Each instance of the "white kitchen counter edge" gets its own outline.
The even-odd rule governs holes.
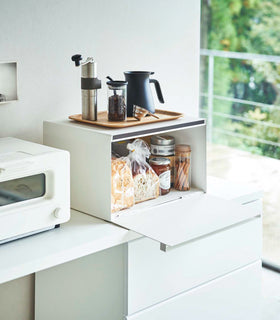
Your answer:
[[[0,284],[6,282],[76,259],[91,254],[143,237],[136,233],[74,210],[71,210],[71,220],[57,229],[32,236],[6,244],[0,245]],[[243,185],[242,187],[220,179],[208,177],[208,193],[212,194],[228,200],[234,200],[239,203],[244,203],[258,199],[262,196],[260,191],[250,186]]]
[[[141,237],[139,234],[116,226],[104,221],[71,209],[71,219],[68,223],[62,224],[60,228],[55,229],[22,239],[11,242],[0,246],[0,284],[6,282],[49,268],[53,267],[60,264],[122,244]]]

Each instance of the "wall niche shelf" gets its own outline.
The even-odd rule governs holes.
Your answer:
[[[0,105],[5,103],[14,102],[18,100],[17,83],[17,62],[13,61],[5,62],[1,62],[0,60]],[[4,95],[5,99],[6,100],[2,101],[2,95]]]

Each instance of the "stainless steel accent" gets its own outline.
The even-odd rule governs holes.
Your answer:
[[[82,90],[82,119],[96,121],[97,119],[97,89],[92,89],[94,90]]]
[[[86,61],[85,62],[81,64],[81,70],[82,68],[81,75],[84,78],[97,78],[97,64],[93,59],[92,57],[88,57]]]
[[[133,105],[133,117],[134,117],[138,120],[140,121],[145,117],[148,115],[156,118],[158,119],[160,118],[156,115],[152,113],[146,109],[136,105]]]
[[[150,158],[149,162],[150,164],[159,165],[166,165],[170,164],[170,160],[166,158],[158,157],[153,157],[155,158]]]
[[[82,88],[82,119],[96,121],[97,119],[97,89],[91,89],[83,90]],[[86,61],[81,65],[81,77],[84,78],[97,78],[97,63],[95,62],[94,61],[92,57],[88,57]]]
[[[171,136],[165,135],[156,135],[151,137],[151,144],[160,145],[165,145],[163,146],[171,145],[175,145],[175,138]]]
[[[71,60],[75,62],[75,66],[77,67],[81,66],[81,79],[82,101],[82,119],[86,120],[97,121],[97,90],[101,88],[101,81],[97,77],[97,64],[92,57],[88,57],[86,61],[82,62],[82,57],[80,54],[76,54],[71,57]]]
[[[152,155],[157,156],[173,156],[175,153],[175,141],[174,137],[166,135],[157,135],[151,137],[151,151]]]

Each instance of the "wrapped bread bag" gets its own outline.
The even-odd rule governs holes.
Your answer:
[[[156,198],[159,196],[159,179],[157,175],[151,167],[145,160],[150,157],[150,152],[149,147],[146,142],[140,139],[137,139],[127,145],[128,150],[130,151],[128,157],[130,159],[131,167],[132,174],[134,183],[134,199],[135,203],[137,203]]]
[[[130,207],[134,205],[134,183],[130,166],[130,162],[128,158],[122,157],[124,158],[118,158],[112,157],[111,164],[111,211],[116,212]]]

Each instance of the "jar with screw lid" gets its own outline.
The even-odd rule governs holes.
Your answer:
[[[189,145],[181,144],[180,144],[175,146],[175,177],[174,188],[177,190],[181,191],[185,191],[190,190],[191,180],[191,148]]]
[[[127,109],[126,105],[127,93],[127,82],[125,81],[109,81],[107,82],[108,88],[108,120],[111,121],[125,121],[127,116]]]
[[[174,158],[175,148],[175,139],[173,136],[165,135],[156,135],[151,137],[151,158],[156,157],[162,157],[166,158],[170,160],[171,174],[171,186],[175,185],[174,184],[174,164],[175,156]]]
[[[171,175],[170,164],[170,160],[165,158],[159,157],[153,157],[155,158],[150,158],[149,163],[159,178],[160,188],[160,195],[164,195],[169,193],[170,192],[171,184]]]

